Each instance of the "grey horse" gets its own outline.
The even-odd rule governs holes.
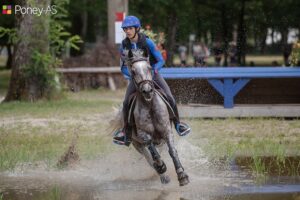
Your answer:
[[[165,184],[169,183],[170,179],[168,175],[166,175],[167,168],[164,162],[161,158],[155,146],[167,143],[169,153],[173,161],[178,178],[180,187],[189,184],[189,177],[184,171],[184,169],[179,159],[174,143],[171,123],[168,108],[165,100],[163,100],[163,96],[155,89],[153,80],[152,79],[152,69],[148,61],[147,50],[137,50],[133,51],[129,50],[128,55],[128,62],[127,60],[128,67],[137,90],[136,95],[135,108],[131,109],[133,113],[134,126],[132,136],[132,143],[137,151],[144,155],[149,164],[154,168],[159,175],[162,183]]]

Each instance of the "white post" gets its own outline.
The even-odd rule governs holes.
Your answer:
[[[128,10],[128,0],[107,0],[108,8],[108,43],[113,46],[115,45],[115,35],[116,31],[115,29],[116,13],[120,13],[122,12],[126,14],[127,16]]]

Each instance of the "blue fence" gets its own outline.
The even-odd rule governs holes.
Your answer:
[[[234,98],[238,93],[251,79],[260,78],[300,78],[300,67],[216,67],[202,68],[190,67],[188,68],[163,68],[160,72],[165,79],[207,79],[210,84],[223,96],[224,100],[224,108],[234,108]]]

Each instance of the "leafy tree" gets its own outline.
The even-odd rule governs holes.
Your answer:
[[[64,0],[56,4],[59,14],[51,18],[49,13],[39,16],[27,14],[23,15],[19,13],[15,15],[16,23],[16,31],[15,50],[12,63],[12,73],[8,92],[4,101],[25,100],[32,101],[32,102],[42,98],[51,98],[60,88],[59,81],[55,67],[59,65],[61,61],[56,57],[63,52],[67,43],[76,48],[77,48],[76,43],[82,42],[78,36],[70,36],[70,34],[64,30],[65,23],[64,19],[65,15],[63,5],[68,2]],[[15,3],[24,7],[31,7],[48,8],[50,5],[50,0],[41,1],[37,0],[20,0]]]
[[[9,69],[11,68],[12,64],[13,45],[11,42],[10,37],[8,34],[9,29],[11,29],[15,26],[13,17],[10,15],[2,15],[1,13],[0,22],[0,26],[1,26],[7,30],[2,29],[1,31],[0,29],[0,44],[1,48],[2,48],[6,47],[8,55],[6,63],[6,68]],[[10,5],[14,6],[14,1],[10,1],[4,0],[1,5]]]
[[[72,0],[68,6],[70,27],[69,26],[68,31],[73,35],[78,35],[86,42],[92,43],[97,41],[97,37],[106,37],[107,33],[107,0],[99,0],[95,1],[87,0]],[[72,55],[83,54],[85,50],[84,47],[84,42],[80,46],[80,51],[72,51]]]

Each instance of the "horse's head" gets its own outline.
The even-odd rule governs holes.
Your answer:
[[[142,49],[144,50],[129,50],[128,55],[128,64],[132,79],[137,89],[142,95],[144,99],[148,102],[152,100],[154,92],[154,87],[153,83],[151,70],[152,68],[149,63],[148,60],[148,54],[146,49]]]

